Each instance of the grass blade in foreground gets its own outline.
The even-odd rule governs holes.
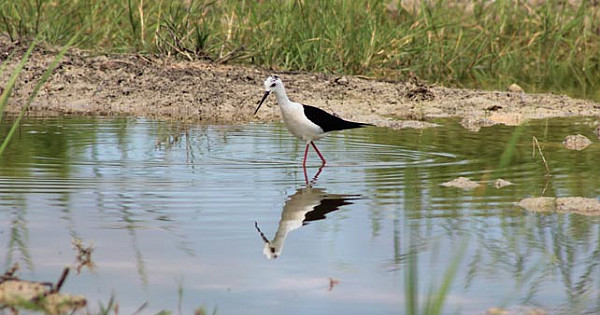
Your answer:
[[[75,41],[78,35],[74,35],[71,39],[61,50],[49,67],[38,81],[28,99],[26,103],[21,110],[17,118],[13,123],[9,131],[3,140],[0,146],[0,154],[1,156],[10,141],[20,122],[29,107],[37,95],[41,87],[48,79],[68,49]],[[8,100],[8,96],[20,72],[21,72],[35,45],[35,41],[28,50],[26,54],[23,58],[18,68],[14,71],[10,81],[9,82],[10,88],[7,88],[0,97],[0,116],[4,110],[5,105]]]
[[[19,75],[23,69],[31,54],[36,44],[36,41],[34,41],[24,55],[18,65],[13,71],[9,80],[0,96],[0,120],[2,119],[6,104],[7,104],[9,96],[16,82]]]
[[[425,300],[421,306],[419,306],[418,273],[418,264],[417,257],[418,253],[413,249],[410,250],[405,276],[405,288],[406,312],[410,315],[437,315],[442,314],[443,307],[449,292],[451,286],[467,248],[468,243],[465,239],[460,245],[441,280],[439,288],[434,288],[433,283],[429,286]]]

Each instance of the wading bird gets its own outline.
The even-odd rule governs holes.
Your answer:
[[[255,116],[261,106],[270,93],[274,93],[276,97],[282,113],[283,120],[288,130],[296,137],[307,142],[302,165],[305,167],[309,146],[311,144],[322,161],[322,165],[326,165],[326,160],[317,148],[313,141],[324,137],[328,132],[369,126],[370,124],[354,122],[345,120],[330,114],[319,108],[291,101],[287,96],[285,90],[282,80],[276,76],[270,76],[264,81],[265,92],[254,113]]]
[[[284,205],[277,230],[273,239],[269,240],[260,229],[257,222],[255,222],[255,227],[259,233],[264,243],[263,252],[268,259],[278,258],[281,255],[285,241],[289,233],[313,221],[325,219],[326,215],[339,209],[340,207],[353,204],[353,201],[362,198],[358,195],[328,194],[321,188],[315,188],[309,187],[298,189],[294,195],[290,196]]]

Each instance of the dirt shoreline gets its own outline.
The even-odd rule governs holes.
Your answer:
[[[290,99],[320,107],[348,119],[394,128],[430,126],[424,120],[440,117],[461,117],[466,127],[474,130],[497,123],[515,125],[529,119],[574,116],[600,116],[600,104],[592,101],[575,99],[563,95],[543,94],[529,94],[520,92],[455,89],[427,84],[416,79],[405,82],[389,82],[361,77],[306,73],[287,73],[243,66],[219,65],[201,61],[190,62],[169,58],[140,55],[95,56],[74,50],[63,59],[51,78],[44,86],[30,108],[30,115],[59,115],[130,116],[212,123],[242,123],[252,121],[267,121],[280,119],[274,97],[267,101],[256,117],[252,115],[256,105],[263,92],[263,80],[272,73],[278,74],[284,81]],[[35,83],[52,60],[54,52],[37,48],[27,64],[17,83],[7,108],[8,112],[17,112],[25,102]],[[3,42],[0,46],[0,60],[4,61],[13,49],[18,49],[18,57],[26,48]],[[0,82],[6,82],[19,59],[13,57],[0,77]]]

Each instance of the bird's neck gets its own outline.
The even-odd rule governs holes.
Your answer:
[[[275,94],[276,97],[279,105],[281,106],[285,106],[291,103],[285,92],[285,90],[281,90],[276,93]]]

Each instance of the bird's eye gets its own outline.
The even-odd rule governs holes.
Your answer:
[[[272,88],[276,86],[276,83],[273,83],[269,86]]]

